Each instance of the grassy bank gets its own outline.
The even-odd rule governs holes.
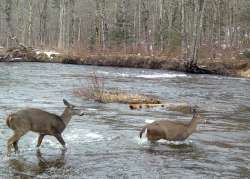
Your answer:
[[[17,48],[9,49],[2,49],[0,53],[0,62],[35,62],[58,63],[84,65],[110,66],[119,67],[144,68],[149,69],[153,69],[172,70],[177,71],[186,72],[185,65],[185,61],[181,59],[172,57],[162,56],[145,56],[132,54],[128,55],[114,54],[104,54],[72,55],[67,54],[63,53],[53,54],[48,54],[41,52],[37,53],[37,52],[30,48],[22,47]],[[198,66],[208,71],[212,74],[220,75],[233,76],[246,77],[250,77],[250,59],[242,57],[239,55],[233,58],[219,58],[215,59],[201,58],[199,61]]]

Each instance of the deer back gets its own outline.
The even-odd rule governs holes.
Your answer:
[[[29,109],[24,109],[11,114],[10,115],[7,120],[7,124],[9,124],[9,127],[15,130],[31,131],[40,133],[45,134],[52,135],[56,133],[60,133],[65,129],[65,125],[61,118],[55,114],[50,113],[39,109],[31,108],[27,108]]]
[[[156,135],[160,135],[158,136],[162,139],[171,140],[183,140],[187,138],[188,137],[187,128],[188,126],[185,124],[178,122],[171,121],[165,120],[159,120],[161,121],[156,121],[152,123],[147,126],[149,133],[148,135],[153,135],[150,137],[157,138]],[[163,134],[165,135],[162,135]]]

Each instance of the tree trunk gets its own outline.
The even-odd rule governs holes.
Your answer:
[[[46,43],[47,45],[47,37],[48,39],[47,35],[48,37],[47,33],[48,35],[47,28],[48,12],[48,0],[46,0],[44,1],[42,7],[43,5],[42,10],[40,16],[40,34],[39,32],[40,36],[40,43],[43,47]]]
[[[18,44],[19,43],[17,37],[15,35],[14,29],[12,24],[13,18],[12,19],[13,4],[12,0],[6,0],[5,8],[6,18],[7,25],[6,38],[6,47],[9,48],[10,46],[14,46]]]
[[[206,6],[207,0],[203,0],[203,4],[202,1],[200,5],[198,0],[196,2],[195,0],[195,4],[194,21],[194,30],[192,44],[191,55],[186,67],[188,72],[199,73],[201,73],[202,69],[201,69],[197,66],[197,62],[198,58],[197,53],[199,47],[198,43],[200,40],[201,39],[203,22],[204,12]]]
[[[95,18],[95,45],[99,51],[101,44],[101,33],[100,30],[101,32],[100,24],[100,20],[101,22],[100,17],[101,19],[100,14],[100,4],[99,0],[96,0],[96,8],[95,13],[96,11]]]
[[[181,40],[181,44],[182,56],[183,59],[187,59],[188,52],[187,48],[188,50],[187,43],[187,39],[186,28],[185,23],[186,19],[185,10],[185,0],[181,0],[181,6],[180,4],[181,8],[181,38],[182,36]]]
[[[58,44],[58,48],[63,49],[65,46],[65,24],[64,24],[65,22],[64,17],[65,19],[64,15],[65,17],[65,0],[60,0],[60,10],[59,25],[59,35]]]
[[[75,0],[70,0],[69,3],[69,11],[70,9],[69,16],[70,16],[69,19],[70,20],[69,23],[69,45],[71,48],[73,44],[75,39]]]
[[[106,18],[106,12],[105,14],[106,10],[106,1],[104,0],[102,0],[102,4],[101,17],[101,29],[102,45],[102,50],[105,50],[106,48],[106,42],[107,36],[106,38],[107,32],[107,26],[105,16]]]
[[[29,6],[29,11],[28,26],[28,45],[31,46],[32,46],[32,22],[33,10],[33,6],[32,8],[33,4],[33,0],[29,0],[28,2]]]
[[[138,42],[141,43],[141,0],[139,0],[138,5]]]
[[[146,53],[147,55],[150,51],[149,42],[149,21],[148,23],[149,19],[149,9],[148,5],[149,7],[148,2],[149,4],[148,0],[146,0],[142,2],[142,22],[144,29],[144,34],[145,44],[144,42],[145,46]]]
[[[164,36],[163,38],[163,0],[159,0],[159,26],[160,30],[159,28],[160,34],[160,52],[163,52]]]

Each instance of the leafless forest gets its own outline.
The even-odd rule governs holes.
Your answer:
[[[149,55],[167,53],[173,51],[182,51],[183,56],[194,60],[193,63],[195,63],[199,47],[205,47],[212,56],[214,50],[222,48],[236,49],[249,47],[250,43],[250,0],[0,0],[0,46],[9,47],[19,44],[23,44],[27,46],[49,48],[70,49],[74,49],[98,51],[112,51],[126,53],[139,53]]]

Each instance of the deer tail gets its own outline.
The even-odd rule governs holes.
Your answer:
[[[145,125],[140,132],[139,137],[142,138],[142,134],[144,133],[147,128]]]
[[[10,129],[11,127],[12,114],[11,114],[7,116],[6,120],[6,124]]]

